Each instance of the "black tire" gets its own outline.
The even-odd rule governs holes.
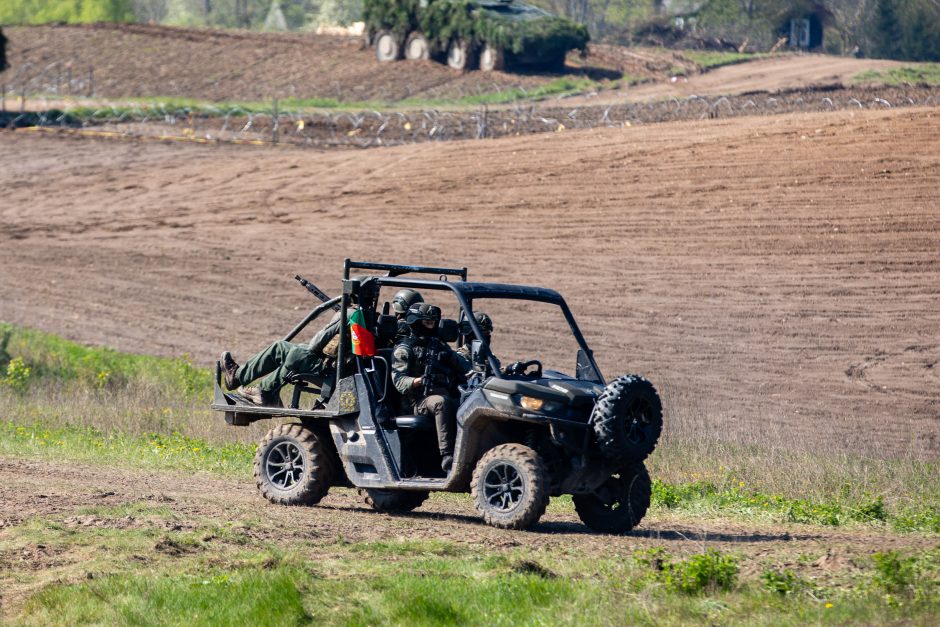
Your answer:
[[[549,501],[547,472],[539,455],[529,447],[521,444],[511,443],[496,446],[485,453],[475,467],[471,482],[471,490],[475,505],[486,523],[499,528],[510,529],[523,529],[534,525],[544,513]]]
[[[421,506],[429,496],[429,491],[390,490],[386,489],[358,489],[359,495],[364,497],[364,502],[377,511],[390,513],[397,512],[409,512]]]
[[[485,72],[490,71],[501,71],[505,69],[505,53],[503,49],[492,44],[486,44],[480,52],[479,59],[479,66],[481,70]]]
[[[272,503],[283,505],[313,505],[320,501],[326,494],[332,481],[333,468],[326,447],[313,431],[299,424],[284,424],[270,430],[259,444],[254,461],[254,474],[258,488],[264,497]]]
[[[451,42],[448,48],[447,55],[447,65],[452,68],[464,72],[469,71],[475,68],[477,64],[477,51],[470,40],[455,39]]]
[[[427,38],[421,32],[413,31],[408,36],[403,47],[404,58],[410,60],[426,60],[430,58],[431,54],[430,44]]]
[[[383,30],[376,33],[374,40],[374,47],[377,60],[381,62],[389,62],[399,60],[402,55],[402,47],[401,42],[397,36],[388,30]]]
[[[593,530],[605,533],[624,533],[633,529],[644,517],[649,507],[651,498],[651,481],[645,465],[641,462],[629,465],[613,475],[594,492],[589,494],[578,494],[573,496],[573,502],[577,513],[582,522]]]
[[[643,461],[654,449],[662,431],[663,421],[661,401],[653,385],[643,377],[636,375],[625,375],[611,382],[598,398],[592,416],[593,426],[599,448],[608,459],[624,463]]]

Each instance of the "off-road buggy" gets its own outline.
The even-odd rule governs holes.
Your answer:
[[[325,302],[316,307],[284,338],[290,342],[309,324],[338,307],[342,321],[337,368],[325,374],[292,373],[293,394],[286,408],[261,407],[222,387],[221,363],[217,367],[213,409],[223,412],[229,425],[246,425],[258,420],[288,418],[293,421],[273,428],[259,444],[253,467],[257,485],[267,500],[284,505],[315,505],[333,485],[358,487],[367,504],[382,512],[405,512],[419,507],[432,491],[470,492],[484,521],[497,527],[517,529],[533,526],[543,514],[551,496],[571,494],[578,515],[588,527],[601,532],[627,532],[641,521],[650,503],[651,482],[643,461],[654,449],[662,428],[661,402],[653,386],[641,376],[625,375],[606,383],[567,304],[558,292],[546,288],[467,281],[467,269],[416,267],[345,260],[342,295],[330,299],[310,286]],[[449,474],[442,471],[433,418],[401,412],[398,393],[391,381],[392,342],[401,329],[387,302],[380,308],[380,300],[399,288],[419,289],[427,303],[452,299],[454,317],[442,319],[437,332],[439,340],[468,346],[475,368],[453,391],[459,398],[454,459]],[[530,359],[502,367],[473,313],[486,310],[500,329]],[[378,347],[373,357],[352,355],[348,322],[356,302]],[[554,360],[571,358],[574,377],[546,367],[533,354]],[[351,270],[383,274],[362,279],[350,279]],[[566,340],[574,352],[569,355],[559,348]],[[561,325],[546,326],[552,315]]]

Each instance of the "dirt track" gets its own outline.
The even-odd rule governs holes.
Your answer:
[[[310,302],[289,277],[301,271],[333,293],[343,256],[470,266],[475,278],[551,285],[567,296],[608,377],[627,370],[645,373],[662,389],[672,420],[704,422],[720,437],[934,457],[940,453],[940,340],[940,277],[938,193],[940,186],[940,108],[917,108],[900,111],[837,112],[562,133],[536,137],[333,153],[307,151],[61,140],[19,132],[0,134],[0,258],[0,318],[123,349],[174,355],[187,352],[207,366],[223,346],[243,357],[288,329]],[[507,337],[504,354],[526,352]]]

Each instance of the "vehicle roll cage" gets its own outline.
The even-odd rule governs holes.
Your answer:
[[[488,345],[473,313],[472,304],[475,298],[530,300],[554,304],[560,307],[572,333],[600,383],[604,380],[584,337],[563,297],[556,291],[546,288],[506,284],[467,282],[468,269],[389,264],[351,260],[347,257],[344,261],[342,294],[322,303],[315,308],[283,338],[286,342],[292,340],[311,322],[329,309],[338,310],[341,316],[340,339],[337,355],[337,366],[332,387],[337,390],[342,374],[341,364],[345,361],[349,347],[348,312],[354,298],[358,300],[361,286],[373,281],[377,289],[384,286],[424,290],[452,291],[475,337],[486,350],[487,358],[495,376],[502,378],[498,364]],[[386,276],[370,276],[366,282],[350,277],[351,270],[360,270],[386,272]],[[437,280],[426,279],[401,278],[407,274],[437,275]],[[459,280],[451,281],[447,278],[456,276]]]

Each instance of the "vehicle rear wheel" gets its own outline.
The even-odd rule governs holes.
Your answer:
[[[617,462],[626,463],[643,461],[654,449],[663,427],[662,405],[656,390],[648,380],[638,375],[624,375],[612,381],[598,397],[592,416],[593,425],[598,445],[607,458]]]
[[[375,39],[375,50],[377,61],[384,62],[394,61],[401,58],[402,49],[399,39],[390,31],[384,30],[377,33]]]
[[[606,533],[624,533],[634,528],[646,514],[651,501],[651,481],[645,466],[640,462],[625,467],[613,475],[591,494],[578,494],[573,496],[573,502],[577,513],[584,524],[596,531]]]
[[[505,69],[505,54],[502,48],[497,47],[492,44],[486,44],[483,48],[480,54],[479,64],[482,71],[498,71]]]
[[[404,55],[407,60],[426,60],[430,58],[430,45],[427,39],[422,33],[416,31],[409,34],[406,40],[404,48]]]
[[[510,529],[525,529],[535,524],[544,512],[549,501],[547,472],[539,455],[528,446],[514,443],[495,446],[482,456],[474,470],[471,482],[471,490],[475,505],[486,523],[496,527]]]
[[[266,499],[274,503],[284,505],[312,505],[320,501],[326,494],[331,483],[333,469],[325,446],[314,432],[300,424],[285,424],[271,429],[258,446],[254,461],[254,474],[258,488]]]
[[[462,71],[472,70],[476,62],[475,51],[470,41],[457,39],[451,42],[448,50],[447,63],[451,68]]]
[[[406,512],[411,511],[421,506],[429,496],[429,491],[390,490],[386,489],[359,489],[359,495],[364,497],[364,502],[378,512]]]

